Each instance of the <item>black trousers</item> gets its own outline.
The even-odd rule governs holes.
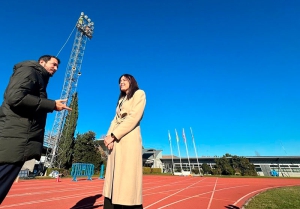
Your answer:
[[[141,205],[126,206],[113,204],[112,203],[111,199],[110,199],[106,197],[105,197],[104,201],[104,205],[103,209],[143,209],[143,206]]]
[[[19,173],[24,163],[25,162],[18,162],[20,163],[10,164],[0,164],[0,206],[3,201],[8,193],[11,187]]]

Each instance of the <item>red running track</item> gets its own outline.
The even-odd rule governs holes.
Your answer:
[[[300,185],[299,179],[281,178],[229,178],[207,177],[160,176],[146,176],[143,177],[143,193],[144,203],[143,205],[145,209],[160,209],[164,208],[173,209],[220,209],[224,208],[231,209],[238,209],[242,207],[247,200],[258,193],[271,188],[287,186]],[[80,209],[103,208],[103,201],[102,190],[104,181],[96,178],[91,182],[81,178],[78,182],[74,182],[69,178],[63,178],[60,182],[56,182],[56,179],[34,180],[22,180],[14,184],[8,195],[0,207],[0,209],[4,208],[21,209]]]

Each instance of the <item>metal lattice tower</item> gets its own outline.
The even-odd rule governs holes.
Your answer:
[[[72,95],[75,93],[77,86],[79,77],[81,74],[81,66],[83,59],[86,44],[87,40],[92,38],[93,33],[94,29],[94,24],[89,17],[82,12],[76,24],[76,34],[71,53],[66,70],[64,82],[63,87],[61,94],[61,99],[67,99],[67,106],[71,105],[70,104]],[[62,132],[66,117],[68,111],[64,110],[62,111],[57,111],[51,133],[47,136],[45,136],[45,142],[44,144],[47,148],[46,156],[44,166],[51,168],[57,165],[57,159],[59,147],[59,142],[62,137]]]

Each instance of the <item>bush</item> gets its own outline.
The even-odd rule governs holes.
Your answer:
[[[192,173],[197,174],[199,174],[199,169],[197,168],[193,168],[192,171]]]
[[[161,174],[162,172],[161,168],[157,168],[143,167],[143,174],[152,174],[150,173],[155,174]]]
[[[152,168],[151,171],[151,173],[157,174],[161,174],[162,172],[161,168]]]
[[[149,167],[143,167],[143,174],[150,174],[151,172],[151,168]]]
[[[222,172],[221,169],[215,168],[211,170],[212,175],[221,175]]]

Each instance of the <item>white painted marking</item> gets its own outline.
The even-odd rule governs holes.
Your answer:
[[[58,197],[51,198],[47,199],[45,199],[34,201],[26,202],[15,204],[13,204],[1,206],[1,209],[4,208],[16,207],[17,206],[30,205],[39,203],[55,201],[67,199],[80,197],[93,194],[94,196],[95,192],[88,192],[90,193],[85,193],[81,194],[73,195]]]
[[[218,179],[219,178],[217,178],[213,189],[209,203],[207,209],[210,209],[211,203],[213,199],[214,194],[216,187]]]
[[[193,184],[180,190],[177,192],[162,199],[160,199],[160,200],[153,203],[144,208],[145,209],[150,207],[166,199],[179,193],[180,192],[181,192],[191,187],[196,184],[197,184],[205,179],[202,179]]]
[[[177,203],[185,201],[190,199],[199,197],[203,195],[211,193],[213,191],[210,191],[206,192],[196,195],[188,197],[184,199],[179,200],[172,203],[166,205],[159,208],[160,209],[167,207],[171,205],[177,204]],[[245,185],[243,186],[238,186],[225,188],[216,190],[216,191],[220,191],[225,190],[237,188],[246,186],[250,186],[249,185]]]

